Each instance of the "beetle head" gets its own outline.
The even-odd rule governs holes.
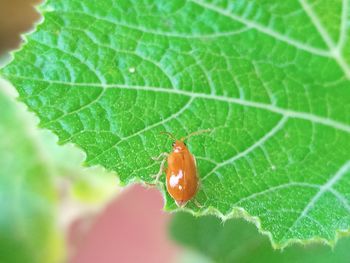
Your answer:
[[[183,151],[187,149],[186,143],[184,141],[180,140],[175,140],[172,145],[173,147],[173,151],[175,152],[179,152]]]

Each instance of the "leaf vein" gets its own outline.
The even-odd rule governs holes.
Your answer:
[[[288,229],[288,230],[285,235],[289,232],[298,224],[301,219],[305,217],[309,213],[311,209],[313,209],[317,202],[323,195],[326,192],[331,192],[332,187],[350,170],[350,161],[347,161],[325,184],[321,186],[319,190],[311,199],[307,204],[300,215],[293,223]]]
[[[264,103],[245,100],[238,98],[229,97],[220,95],[214,95],[203,93],[201,93],[185,90],[176,89],[160,87],[119,84],[105,84],[105,85],[98,83],[78,83],[55,80],[49,80],[15,75],[7,74],[3,75],[11,78],[24,79],[33,81],[46,82],[53,84],[66,85],[74,87],[82,86],[100,88],[112,88],[130,90],[138,90],[154,92],[173,94],[181,95],[191,97],[224,102],[229,103],[241,105],[243,106],[261,109],[286,116],[292,118],[301,119],[331,127],[345,132],[350,133],[350,125],[328,118],[323,117],[312,114],[312,113],[296,111],[288,109],[277,107],[273,105]]]
[[[321,186],[317,184],[313,184],[302,182],[288,182],[290,183],[286,183],[271,187],[260,192],[253,193],[247,196],[240,199],[240,200],[233,204],[233,206],[236,206],[248,200],[250,200],[262,195],[264,195],[268,193],[273,192],[277,190],[283,189],[291,187],[296,187],[300,186],[301,187],[316,188],[320,188]]]
[[[116,147],[121,143],[134,137],[139,135],[160,125],[162,125],[178,117],[182,114],[188,109],[189,109],[195,99],[195,98],[192,97],[187,101],[185,105],[180,108],[179,110],[168,117],[162,120],[161,121],[148,126],[132,134],[125,137],[121,137],[121,139],[117,142],[109,147],[105,149],[100,153],[88,161],[88,163],[91,163],[99,157],[111,149]]]
[[[274,38],[278,40],[286,43],[297,48],[318,56],[330,57],[331,53],[328,51],[313,47],[305,44],[296,40],[289,38],[286,36],[274,31],[269,28],[257,23],[238,16],[211,4],[205,3],[199,0],[189,0],[192,2],[202,7],[213,11],[217,13],[232,19],[232,20],[237,21],[247,26],[255,29],[259,32],[261,32]]]
[[[331,38],[326,30],[325,30],[317,16],[314,12],[311,7],[307,2],[307,0],[299,0],[300,3],[305,12],[309,17],[312,22],[322,38],[325,42],[329,49],[329,51],[332,55],[332,56],[336,61],[344,73],[347,78],[350,79],[350,68],[349,66],[344,59],[341,54],[341,52],[337,47]]]
[[[202,180],[203,181],[216,171],[222,167],[232,163],[237,160],[241,158],[246,156],[255,149],[262,146],[265,142],[274,136],[277,132],[281,130],[287,121],[289,117],[283,116],[279,121],[272,129],[257,141],[249,147],[245,149],[245,150],[222,162],[221,162],[212,169]]]
[[[194,39],[198,39],[203,40],[212,38],[227,37],[237,35],[248,31],[252,28],[248,26],[240,28],[236,30],[223,32],[219,32],[203,34],[193,34],[193,35],[182,33],[168,32],[157,30],[153,30],[148,28],[122,23],[118,21],[114,21],[100,16],[90,14],[77,11],[62,11],[60,10],[56,12],[70,14],[77,14],[85,16],[111,24],[117,26],[125,27],[130,29],[139,31],[143,33],[167,37],[187,39],[191,40]]]

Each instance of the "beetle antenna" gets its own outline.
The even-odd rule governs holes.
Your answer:
[[[211,129],[204,129],[206,130],[201,130],[191,133],[186,136],[181,138],[180,141],[183,141],[190,138],[190,137],[198,135],[204,133],[210,132],[213,130]]]
[[[170,138],[175,141],[176,139],[172,133],[166,131],[163,131],[159,133],[162,134],[166,135]]]

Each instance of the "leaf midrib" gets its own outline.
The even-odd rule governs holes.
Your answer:
[[[54,84],[77,87],[80,86],[87,87],[108,89],[109,88],[114,88],[118,89],[147,91],[164,93],[181,95],[189,97],[205,99],[230,103],[255,108],[266,110],[275,113],[280,114],[289,118],[301,119],[331,127],[345,132],[350,133],[350,125],[328,118],[323,117],[306,112],[302,112],[278,107],[274,105],[251,101],[228,97],[221,95],[216,95],[205,93],[199,93],[191,91],[169,88],[150,86],[144,86],[125,84],[112,84],[90,83],[78,83],[54,80],[48,80],[37,78],[26,77],[8,74],[3,75],[7,77],[41,82],[45,82],[49,84]]]

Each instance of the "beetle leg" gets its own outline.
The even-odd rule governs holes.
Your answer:
[[[168,155],[168,153],[162,153],[161,155],[156,158],[151,158],[154,160],[159,160],[162,156],[163,158],[163,160],[161,162],[160,168],[158,173],[154,175],[151,176],[154,178],[155,178],[155,183],[157,183],[164,170],[165,162],[166,162],[166,158]]]
[[[177,206],[177,207],[182,208],[184,208],[188,202],[189,201],[176,201],[175,199],[175,202]]]
[[[201,187],[201,181],[199,177],[197,185],[197,192]]]
[[[193,203],[199,208],[203,208],[203,205],[202,205],[195,199],[194,198]]]
[[[155,161],[159,161],[159,160],[168,156],[168,153],[164,152],[162,153],[157,157],[151,157],[151,159]]]

